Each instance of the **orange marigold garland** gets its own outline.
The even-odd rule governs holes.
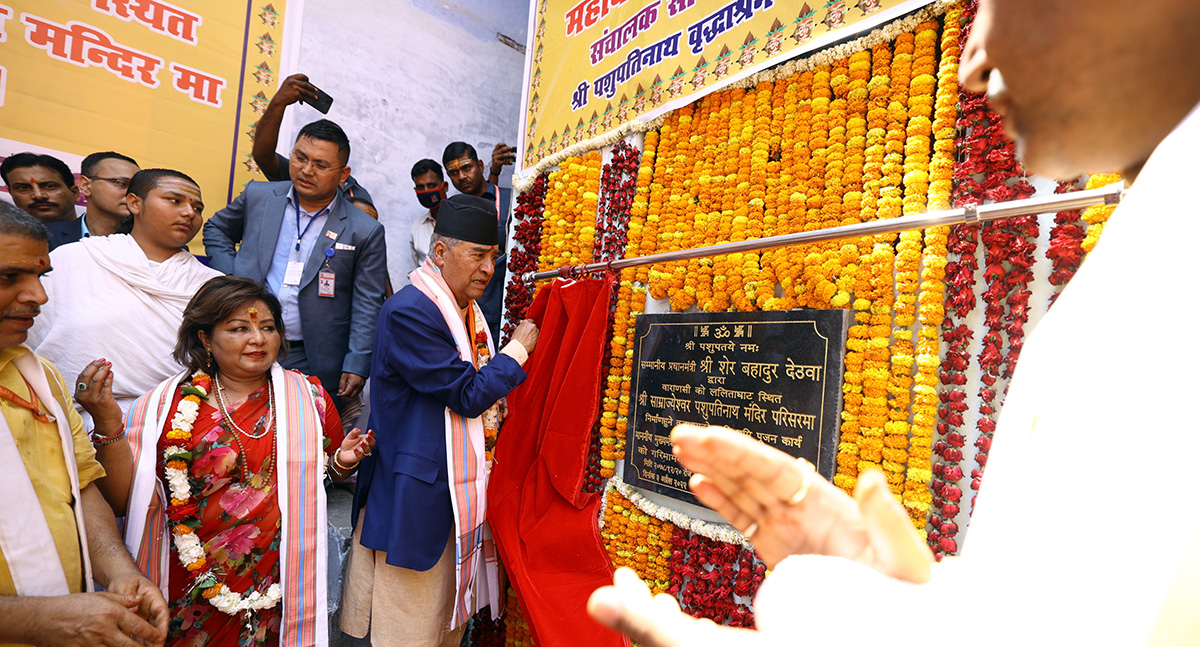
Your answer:
[[[511,586],[507,589],[504,621],[505,643],[506,647],[535,647],[532,638],[532,634],[514,590]]]
[[[630,500],[614,489],[607,490],[600,536],[615,568],[626,567],[633,569],[651,589],[654,594],[666,592],[671,588],[671,559],[676,530],[673,524],[660,520],[637,509]]]
[[[809,136],[811,124],[811,90],[814,74],[810,69],[789,79],[785,97],[785,125],[781,141],[780,190],[781,194],[778,199],[781,216],[778,228],[779,233],[790,233],[804,230],[807,215],[806,200],[810,161]],[[796,307],[795,286],[803,266],[798,246],[792,246],[778,251],[773,258],[774,270],[782,293],[781,297],[770,299],[763,309],[769,310],[786,310]]]
[[[691,215],[691,202],[687,181],[689,156],[688,150],[692,136],[694,107],[690,104],[674,112],[669,120],[676,125],[672,131],[670,144],[674,151],[671,155],[659,156],[666,170],[663,182],[665,192],[664,201],[658,214],[657,249],[663,252],[677,250],[682,218]],[[655,264],[649,271],[649,287],[651,296],[656,299],[662,299],[672,295],[676,287],[683,288],[683,272],[676,273],[674,264]],[[681,294],[673,298],[682,299],[686,296]]]
[[[542,241],[539,262],[539,270],[550,270],[566,265],[578,265],[591,262],[594,242],[601,162],[601,152],[593,151],[583,156],[570,158],[562,163],[559,170],[550,174],[545,202]]]
[[[822,228],[822,210],[830,133],[831,82],[830,67],[825,64],[814,68],[811,87],[808,178],[805,189],[806,216],[801,231],[814,231]],[[815,282],[822,263],[822,258],[819,245],[811,244],[793,247],[792,261],[802,272],[793,280],[792,292],[797,307],[815,307],[817,301],[810,286],[810,281]]]
[[[785,181],[782,175],[784,166],[783,133],[787,126],[785,105],[787,95],[793,84],[791,79],[783,79],[772,84],[771,95],[766,107],[771,115],[765,127],[770,138],[765,147],[765,159],[760,171],[765,177],[763,200],[763,235],[769,237],[785,232],[787,219],[786,196],[782,196],[783,211],[780,207],[781,202],[780,187]],[[782,253],[778,248],[762,251],[760,262],[762,273],[756,280],[754,295],[755,305],[759,310],[767,309],[769,303],[775,300],[775,286],[779,280],[776,270],[776,256]],[[756,115],[756,128],[760,125]]]

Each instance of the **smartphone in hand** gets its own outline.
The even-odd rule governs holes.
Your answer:
[[[314,99],[302,98],[301,101],[310,105],[323,114],[327,114],[333,101],[330,95],[314,85],[313,87],[318,95]]]

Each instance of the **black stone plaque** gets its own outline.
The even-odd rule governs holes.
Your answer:
[[[839,435],[844,354],[849,311],[804,309],[780,312],[643,314],[637,318],[624,476],[626,483],[699,505],[688,489],[689,472],[677,463],[671,451],[669,433],[678,422],[727,426],[794,456],[809,459],[827,479],[833,477]]]

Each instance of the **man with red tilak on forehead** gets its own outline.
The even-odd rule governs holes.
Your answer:
[[[1200,507],[1195,477],[1168,457],[1195,456],[1200,448],[1200,427],[1189,409],[1200,389],[1200,347],[1191,339],[1163,333],[1194,334],[1192,323],[1166,329],[1113,310],[1114,303],[1163,305],[1191,313],[1200,218],[1194,187],[1200,172],[1200,62],[1194,38],[1200,30],[1200,3],[1188,0],[1070,2],[1065,0],[981,0],[961,68],[962,83],[971,90],[987,91],[1029,171],[1066,179],[1087,172],[1121,171],[1132,187],[1106,225],[1104,236],[1025,346],[998,428],[962,555],[935,564],[878,471],[861,474],[853,498],[814,474],[810,467],[739,434],[716,428],[679,427],[672,433],[678,458],[694,474],[690,485],[697,496],[749,536],[772,572],[755,598],[756,631],[733,629],[685,616],[670,596],[652,596],[632,571],[618,570],[616,584],[593,593],[589,613],[648,647],[770,645],[927,645],[942,638],[992,645],[1117,645],[1200,644]]]
[[[47,298],[40,278],[51,270],[46,227],[8,203],[0,203],[0,493],[4,498],[0,514],[0,644],[135,646],[135,639],[160,645],[167,632],[167,608],[160,591],[140,574],[119,538],[113,514],[94,483],[104,475],[79,416],[71,405],[71,391],[55,368],[22,345]],[[93,593],[93,579],[107,587],[107,593]]]

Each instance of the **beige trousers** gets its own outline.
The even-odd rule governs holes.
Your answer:
[[[453,612],[455,581],[455,553],[452,536],[437,564],[428,571],[417,571],[386,564],[386,552],[368,549],[360,544],[363,511],[359,511],[358,525],[353,535],[343,592],[340,625],[341,631],[361,639],[370,631],[372,647],[459,647],[465,628],[465,623],[453,629],[448,628]]]

